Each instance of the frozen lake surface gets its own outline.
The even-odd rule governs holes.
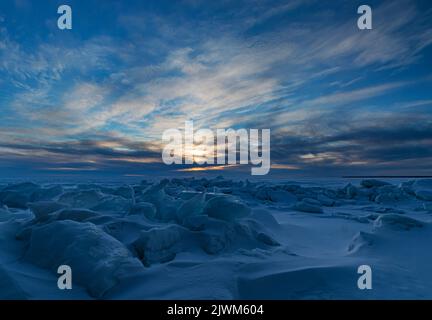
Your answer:
[[[0,185],[0,299],[298,299],[432,299],[432,179],[399,180],[349,179],[282,181],[233,181],[218,177],[209,179],[176,178],[128,183],[40,183],[3,181]],[[73,290],[59,290],[57,286],[57,268],[61,265],[70,265],[73,275]],[[359,265],[369,265],[372,270],[372,290],[360,290],[357,285]]]

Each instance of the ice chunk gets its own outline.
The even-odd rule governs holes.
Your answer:
[[[393,203],[400,200],[406,199],[407,195],[407,194],[402,191],[401,189],[392,187],[392,188],[381,187],[377,189],[378,194],[375,195],[374,201],[378,203]]]
[[[423,200],[428,201],[432,201],[432,190],[416,190],[415,193],[417,198]]]
[[[417,197],[418,199],[428,201],[432,201],[432,179],[420,179],[412,182],[410,186],[406,187],[410,189],[410,194],[411,194]]]
[[[269,193],[269,197],[272,202],[291,203],[292,203],[297,201],[297,197],[293,194],[287,191],[283,190],[269,190],[268,195]]]
[[[0,193],[0,202],[5,205],[12,208],[18,208],[25,209],[27,208],[27,204],[30,200],[30,195],[27,194],[14,191],[3,191],[1,192]]]
[[[63,187],[59,185],[55,185],[50,187],[37,189],[33,192],[31,197],[31,201],[35,202],[40,201],[46,201],[51,200],[62,194],[64,192]]]
[[[220,253],[229,247],[233,243],[236,236],[236,233],[233,225],[232,225],[220,220],[209,221],[210,228],[204,232],[201,233],[202,240],[200,241],[202,248],[206,253],[214,255]]]
[[[94,206],[88,207],[91,209],[95,211],[106,213],[114,213],[118,214],[130,212],[129,211],[132,205],[132,201],[119,196],[109,196],[104,198],[101,202]]]
[[[384,181],[373,179],[366,179],[361,181],[361,186],[365,187],[366,188],[370,188],[379,187],[387,185],[390,185],[390,183]]]
[[[142,231],[145,230],[151,229],[151,226],[147,224],[141,220],[135,221],[133,219],[129,220],[116,220],[118,219],[108,222],[104,223],[101,227],[103,231],[104,231],[118,240],[125,245],[128,246],[132,245],[140,236]]]
[[[249,218],[248,216],[248,220],[253,220],[260,224],[261,225],[273,230],[279,228],[280,226],[279,224],[272,214],[265,210],[260,208],[256,209],[254,209],[250,216]]]
[[[301,189],[301,186],[296,184],[285,184],[287,185],[283,185],[283,189],[289,192],[295,193]]]
[[[366,232],[360,231],[353,238],[348,248],[348,251],[353,252],[351,251],[356,251],[365,246],[370,246],[373,244],[374,240],[374,235]]]
[[[409,230],[413,228],[419,228],[424,226],[424,223],[420,221],[413,218],[409,218],[409,217],[396,214],[387,214],[385,215],[381,215],[375,220],[374,225],[374,229],[381,228],[387,228],[393,230]]]
[[[287,186],[271,186],[263,185],[265,186],[261,186],[255,191],[254,192],[254,197],[261,200],[276,202],[294,202],[298,199],[297,198],[292,192],[293,191],[287,190],[285,187]]]
[[[360,231],[353,238],[351,242],[348,247],[348,251],[351,252],[356,252],[361,249],[365,247],[372,246],[374,242],[375,236],[375,235],[366,232]]]
[[[178,208],[177,213],[177,220],[181,223],[183,223],[185,219],[191,216],[199,215],[202,214],[205,204],[205,200],[206,196],[204,192],[202,193],[196,194],[194,197],[187,201],[186,201]]]
[[[151,203],[143,202],[141,202],[134,205],[130,208],[129,215],[142,215],[148,219],[152,219],[156,217],[156,210],[155,206]]]
[[[351,184],[348,184],[344,189],[347,196],[350,199],[354,198],[358,193],[358,191],[356,187]]]
[[[70,191],[60,196],[59,201],[60,202],[67,204],[72,207],[77,208],[85,208],[89,209],[98,205],[99,205],[105,196],[100,191],[94,190],[83,190],[81,191]]]
[[[432,179],[420,179],[415,181],[414,181],[412,185],[412,188],[416,190],[419,189],[428,189],[432,190]]]
[[[226,180],[222,177],[218,177],[218,178],[210,180],[208,183],[208,187],[212,187],[225,188],[233,186],[234,184],[232,180]]]
[[[177,225],[171,225],[161,228],[153,228],[147,231],[142,231],[140,237],[132,244],[139,257],[145,265],[150,265],[154,263],[163,263],[174,259],[179,249],[179,243],[186,231],[187,230]]]
[[[114,191],[114,195],[117,195],[130,200],[134,199],[134,191],[132,187],[128,185],[126,185],[118,188]]]
[[[8,207],[26,209],[28,202],[32,201],[32,195],[41,188],[38,185],[30,182],[26,182],[22,183],[14,184],[4,187],[0,192],[0,202],[8,206]]]
[[[255,197],[256,198],[261,200],[268,201],[270,200],[269,192],[269,188],[263,187],[257,190],[254,195]]]
[[[199,244],[206,253],[213,255],[228,251],[233,251],[241,248],[245,249],[266,248],[270,246],[278,246],[279,244],[272,236],[262,224],[250,217],[249,218],[230,222],[211,218],[207,221],[204,232],[202,231],[198,234],[200,239]]]
[[[50,214],[62,209],[66,208],[66,205],[58,202],[50,201],[38,201],[40,202],[29,203],[29,207],[35,216],[36,220],[41,221],[45,220]]]
[[[236,219],[248,216],[250,213],[250,208],[238,199],[234,197],[230,196],[218,196],[209,200],[205,205],[203,213],[211,217],[227,221],[232,221]]]
[[[335,201],[327,196],[323,194],[319,194],[317,197],[317,200],[324,206],[330,207],[335,205]]]
[[[90,294],[100,298],[110,289],[127,277],[144,271],[142,264],[130,253],[124,245],[91,223],[81,223],[73,221],[58,221],[32,228],[28,249],[25,255],[26,259],[37,265],[57,272],[58,266],[65,264],[72,268],[74,281],[87,288]]]
[[[162,221],[166,222],[175,221],[177,217],[176,215],[177,209],[181,204],[183,200],[176,199],[166,194],[164,189],[169,180],[164,180],[157,184],[149,187],[139,199],[136,199],[140,202],[147,202],[151,203],[155,206],[156,210],[156,219]]]
[[[179,193],[178,197],[184,200],[189,200],[197,195],[202,193],[203,192],[191,191],[183,191]]]
[[[56,220],[64,220],[83,221],[91,218],[95,218],[100,216],[100,214],[94,211],[86,209],[85,209],[66,208],[61,210],[56,213]]]
[[[424,210],[429,211],[427,212],[432,212],[432,203],[423,203],[423,206]]]
[[[183,226],[184,226],[190,230],[195,231],[199,231],[203,230],[208,222],[209,218],[207,215],[192,215],[194,216],[189,216],[184,219],[183,222]]]
[[[307,198],[306,198],[301,201],[297,203],[294,205],[294,209],[299,211],[311,213],[323,213],[323,211],[320,205],[320,202],[316,200]]]
[[[4,187],[2,191],[12,191],[17,192],[23,194],[31,195],[32,194],[39,189],[40,189],[40,186],[34,183],[30,182],[23,182],[25,183],[21,183],[9,185],[5,187]]]
[[[413,196],[415,196],[415,191],[413,189],[413,185],[415,181],[412,180],[410,181],[401,182],[399,185],[399,188],[400,190],[408,195]]]
[[[256,239],[262,242],[267,245],[272,246],[277,246],[281,245],[274,239],[269,235],[263,232],[260,232],[256,234]]]

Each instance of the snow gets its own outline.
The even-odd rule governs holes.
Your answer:
[[[188,178],[126,184],[91,183],[74,185],[24,182],[0,186],[0,299],[273,299],[432,299],[431,245],[432,237],[432,180],[427,179],[394,181],[390,180],[288,181],[234,181],[219,177],[198,179]],[[62,291],[57,288],[57,267],[63,264],[71,265],[73,273],[73,291]],[[357,267],[364,264],[370,265],[373,271],[373,290],[358,290],[357,285]]]

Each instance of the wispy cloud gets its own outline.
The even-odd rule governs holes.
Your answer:
[[[298,1],[245,2],[239,1],[215,3],[188,1],[173,5],[176,10],[128,10],[124,13],[112,12],[117,29],[95,28],[97,32],[87,34],[71,33],[65,42],[62,35],[52,34],[44,40],[28,43],[13,34],[4,21],[0,20],[0,103],[5,111],[0,120],[0,140],[3,159],[26,158],[30,161],[61,163],[61,168],[71,168],[72,155],[78,154],[102,167],[128,165],[156,163],[163,129],[182,127],[185,120],[194,120],[197,127],[239,127],[272,128],[275,168],[302,169],[315,163],[333,165],[377,163],[391,158],[402,161],[415,151],[403,145],[399,151],[388,146],[377,145],[361,136],[385,136],[395,119],[389,110],[395,110],[402,115],[404,109],[429,106],[431,99],[424,90],[412,93],[412,89],[430,86],[431,81],[405,71],[424,63],[425,50],[432,42],[431,12],[422,12],[413,1],[387,1],[374,8],[374,30],[362,32],[357,29],[355,6],[347,3],[329,4],[326,11],[318,11],[317,1]],[[391,131],[393,141],[402,141],[414,135],[416,124],[404,126],[398,122],[398,128],[406,131]],[[422,140],[415,146],[420,154],[429,155],[424,151],[429,142]],[[430,121],[430,111],[425,111],[422,121]]]

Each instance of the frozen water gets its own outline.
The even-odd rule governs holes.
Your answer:
[[[91,223],[83,223],[67,220],[65,221],[57,221],[41,226],[35,226],[32,230],[25,258],[36,265],[57,271],[57,266],[68,264],[74,271],[74,276],[78,283],[87,288],[94,297],[101,297],[111,288],[120,282],[122,278],[126,278],[136,273],[143,271],[143,267],[124,245],[101,230]]]
[[[72,266],[75,291],[71,297],[84,299],[93,298],[121,299],[210,298],[236,299],[240,298],[290,298],[294,299],[323,298],[357,299],[432,298],[431,246],[432,232],[432,179],[392,181],[370,180],[330,183],[311,183],[251,181],[233,181],[219,177],[210,179],[177,178],[126,185],[93,183],[72,185],[52,184],[39,185],[32,182],[3,185],[0,190],[0,298],[33,299],[52,297],[64,298],[56,287],[58,265],[65,264]],[[368,263],[374,271],[374,289],[367,294],[357,289],[357,266]]]

